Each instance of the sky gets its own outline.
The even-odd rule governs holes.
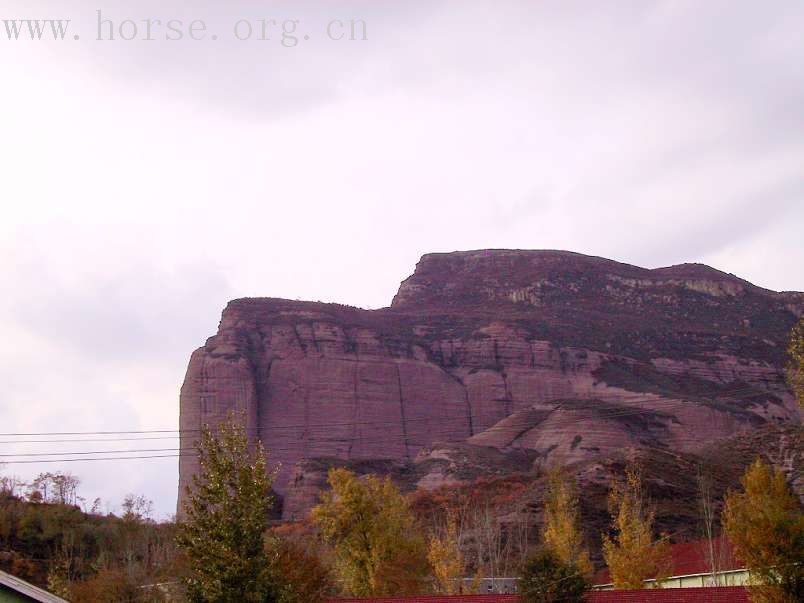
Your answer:
[[[329,301],[369,308],[385,307],[423,253],[486,248],[565,249],[648,267],[700,261],[773,290],[804,290],[804,35],[804,5],[799,1],[535,1],[284,2],[248,1],[158,2],[8,1],[0,5],[0,331],[0,431],[8,434],[177,429],[178,393],[190,353],[214,333],[227,300],[251,295]],[[129,491],[152,498],[159,518],[175,512],[177,459],[165,459],[5,465],[0,471],[27,479],[41,471],[69,470],[82,480],[81,494],[113,511]],[[11,443],[27,437],[0,436],[2,454],[173,448],[176,441]],[[71,19],[65,40],[9,39],[3,20]],[[183,38],[162,26],[172,19]]]

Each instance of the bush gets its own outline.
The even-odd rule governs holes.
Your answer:
[[[519,590],[522,602],[527,603],[581,602],[591,585],[577,568],[564,563],[551,551],[545,549],[530,558],[525,562],[519,581]]]
[[[277,578],[278,599],[280,603],[321,603],[334,593],[334,585],[327,568],[317,556],[298,543],[288,539],[279,539],[274,564],[274,572]]]

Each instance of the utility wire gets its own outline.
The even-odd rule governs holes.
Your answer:
[[[0,433],[0,437],[35,437],[58,436],[101,435],[132,435],[188,433],[197,433],[204,430],[199,429],[180,429],[101,431],[65,432]],[[346,426],[384,424],[390,422],[386,419],[378,421],[353,421],[341,423],[334,423],[287,425],[245,428],[248,431],[265,431],[316,427],[329,428],[336,426]],[[658,402],[665,399],[691,404],[703,404],[696,399],[672,398],[668,395],[656,394],[652,398],[640,397],[642,394],[635,392],[633,397],[624,395],[614,400],[607,398],[590,398],[582,400],[590,402],[614,403],[618,400],[632,402]],[[734,400],[740,401],[738,396],[752,394],[756,397],[774,394],[751,387],[730,391],[727,395],[704,397],[711,402],[726,402]],[[557,403],[572,396],[565,396],[548,400],[531,402],[534,404],[544,404]],[[454,402],[446,406],[466,409],[465,403]],[[431,421],[432,417],[416,419],[408,419],[408,421]],[[693,398],[702,398],[697,395]],[[444,408],[445,404],[438,407]],[[465,416],[469,415],[464,411]]]
[[[607,412],[599,412],[595,413],[595,418],[603,420],[605,419],[643,414],[655,414],[682,407],[687,401],[669,399],[644,399],[652,403],[652,408],[623,408]],[[442,430],[438,431],[432,435],[436,438],[451,435],[459,436],[464,438],[471,437],[471,434],[467,434],[465,428],[457,428],[459,431],[451,430]],[[566,415],[557,419],[551,419],[551,424],[555,426],[556,422],[571,422],[577,420],[570,415]],[[317,426],[310,429],[303,426],[298,426],[297,429],[303,429],[307,438],[319,436],[313,431]],[[394,426],[400,423],[399,419],[391,420],[386,420],[371,424],[390,425]],[[494,413],[495,424],[500,421],[511,416],[500,418],[498,414]],[[466,414],[462,413],[453,417],[458,419],[466,418]],[[555,410],[561,410],[572,412],[572,408],[563,407]],[[418,420],[427,421],[432,421],[434,417],[425,417]],[[423,435],[413,432],[412,434],[408,434],[408,438],[414,438],[418,435]],[[136,440],[140,438],[125,439],[121,438],[119,441],[127,441]],[[43,440],[38,440],[34,443],[50,443],[49,441]],[[418,419],[409,419],[405,421],[406,424],[417,420]],[[346,423],[345,426],[356,426],[356,423]],[[27,456],[22,454],[18,455],[0,455],[1,456]],[[450,417],[442,415],[443,416],[434,418],[445,419]],[[367,440],[358,436],[359,440],[365,443]],[[594,408],[587,408],[579,410],[594,410]],[[118,441],[114,439],[107,439],[106,441]],[[65,451],[60,454],[70,454]],[[299,445],[306,445],[303,441]],[[383,442],[389,437],[385,436]],[[479,418],[477,415],[472,418]],[[296,434],[286,434],[290,436]],[[590,432],[587,428],[586,433]]]
[[[0,457],[40,457],[64,455],[68,456],[79,455],[115,454],[135,453],[156,452],[180,452],[186,450],[194,450],[191,448],[163,448],[159,449],[120,450],[88,451],[64,451],[48,453],[30,453],[8,454],[0,454]]]
[[[175,455],[150,455],[142,456],[120,457],[105,457],[83,458],[56,459],[42,460],[37,460],[21,461],[17,460],[11,461],[4,461],[3,464],[22,464],[45,463],[60,463],[73,462],[96,461],[125,460],[155,459],[158,458],[176,458],[181,455],[173,454]]]
[[[357,437],[357,444],[364,445],[375,443],[394,443],[419,445],[425,447],[439,443],[439,438],[447,438],[454,437],[464,441],[470,437],[465,428],[454,430],[444,430],[431,434],[413,433],[384,435],[379,440]],[[684,400],[644,398],[641,401],[652,402],[652,408],[623,408],[613,411],[596,413],[594,418],[602,420],[644,414],[655,414],[682,407],[689,401]],[[170,449],[117,450],[82,452],[25,453],[0,455],[5,458],[65,455],[122,454],[146,452],[176,451],[180,452],[193,449]],[[284,452],[307,452],[310,444],[309,439],[289,447],[285,446],[269,447],[269,453]],[[180,454],[176,455],[151,455],[140,457],[123,457],[99,458],[96,460],[126,460],[132,458],[160,458],[184,456],[195,456],[191,454]],[[8,460],[6,464],[17,463],[56,462],[69,462],[88,459],[54,459],[21,461]],[[575,417],[568,415],[549,420],[552,427],[562,424],[576,421]],[[606,433],[607,430],[586,428],[584,434]],[[423,444],[415,441],[419,435],[428,435],[429,442]],[[337,448],[338,440],[319,440],[318,444],[334,444]],[[575,409],[560,406],[555,410],[571,412]],[[395,425],[399,424],[399,420],[387,421],[381,423]],[[633,403],[640,400],[634,397],[626,397]],[[308,431],[307,438],[318,437]],[[654,448],[641,443],[640,448]],[[455,418],[465,418],[467,414],[463,413]],[[517,439],[513,437],[508,447]],[[595,410],[588,407],[580,410]],[[430,417],[423,420],[430,421],[434,418]],[[321,450],[318,454],[324,454],[326,450]],[[512,446],[524,450],[521,446]],[[347,423],[348,427],[355,423]],[[532,427],[538,427],[538,423]],[[36,443],[48,443],[42,441]]]
[[[166,440],[177,439],[181,437],[179,434],[174,436],[141,437],[139,438],[100,438],[96,439],[84,438],[60,439],[15,440],[1,440],[0,444],[27,444],[42,443],[46,444],[57,443],[90,442],[96,443],[101,442],[143,441],[156,440]]]

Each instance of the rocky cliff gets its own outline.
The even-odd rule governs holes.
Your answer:
[[[461,480],[445,460],[457,451],[483,450],[490,472],[497,466],[582,461],[626,447],[691,452],[715,440],[775,423],[799,423],[799,412],[784,382],[784,350],[787,333],[804,310],[804,294],[771,292],[706,266],[691,264],[651,270],[569,252],[488,250],[424,255],[412,276],[403,282],[389,309],[367,310],[329,304],[263,298],[234,300],[225,308],[217,333],[192,355],[181,393],[182,448],[190,448],[202,424],[214,425],[235,409],[244,412],[250,437],[261,440],[281,469],[275,488],[285,500],[284,517],[299,517],[313,502],[322,477],[304,469],[335,463],[381,463],[423,488]],[[180,506],[184,487],[196,468],[193,456],[183,456],[180,463]]]

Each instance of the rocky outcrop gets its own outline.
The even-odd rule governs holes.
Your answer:
[[[214,426],[233,410],[243,411],[250,438],[261,440],[281,468],[275,489],[285,500],[285,517],[298,517],[309,506],[315,485],[309,463],[316,459],[353,463],[381,459],[416,467],[416,483],[434,488],[449,472],[422,458],[441,443],[461,443],[527,459],[530,464],[552,459],[574,462],[626,446],[689,451],[713,440],[770,423],[797,423],[801,418],[782,377],[786,335],[800,313],[802,294],[771,292],[706,266],[688,265],[652,270],[567,252],[493,250],[424,255],[412,276],[403,282],[390,308],[371,311],[337,305],[272,299],[240,299],[225,308],[217,334],[192,355],[181,393],[182,448],[190,447],[202,424]],[[192,455],[180,460],[180,506],[184,486],[197,468]]]
[[[780,469],[804,504],[804,428],[800,425],[773,426],[769,425],[739,436],[720,440],[692,452],[680,452],[655,448],[620,449],[585,460],[565,465],[565,469],[573,475],[581,495],[579,499],[581,525],[595,563],[602,565],[601,534],[609,532],[611,522],[607,501],[611,484],[622,477],[627,464],[636,463],[643,475],[646,495],[655,514],[657,532],[668,535],[673,542],[685,542],[699,539],[701,534],[700,495],[699,479],[702,475],[707,480],[716,514],[720,514],[726,492],[740,488],[740,479],[747,467],[758,457]],[[476,457],[491,449],[477,448],[475,455],[466,453],[467,445],[455,445],[434,451],[437,458],[430,461],[432,472],[440,471],[451,480],[446,486],[431,491],[421,490],[412,498],[414,509],[423,522],[432,522],[431,516],[443,518],[444,501],[448,501],[455,508],[490,510],[498,521],[514,532],[525,524],[533,535],[540,534],[544,519],[543,507],[547,476],[544,471],[514,472],[501,465],[490,470],[477,462]]]

